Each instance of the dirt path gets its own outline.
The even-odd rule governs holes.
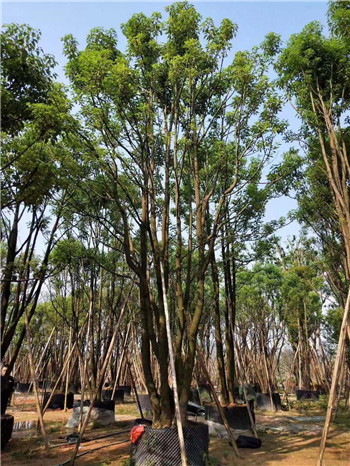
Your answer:
[[[275,466],[282,464],[288,466],[316,466],[321,435],[319,434],[307,433],[292,435],[277,433],[272,434],[261,434],[262,443],[262,447],[256,450],[246,449],[239,449],[243,459],[234,463],[231,448],[223,443],[223,441],[211,440],[210,451],[211,455],[220,461],[218,464],[225,465],[236,465]],[[333,428],[330,434],[325,457],[326,466],[348,466],[350,463],[350,440],[349,433],[338,432]]]
[[[232,449],[225,439],[210,438],[210,466],[226,465],[249,466],[276,466],[282,464],[288,466],[315,466],[324,419],[324,411],[310,407],[305,411],[291,410],[287,412],[269,413],[257,413],[257,422],[259,435],[262,440],[262,447],[256,450],[248,449],[239,449],[243,459],[235,460]],[[14,432],[12,439],[2,454],[2,465],[7,466],[56,466],[70,458],[73,445],[64,445],[53,449],[50,458],[45,456],[42,442],[35,429]],[[76,465],[122,466],[128,461],[130,450],[129,434],[122,434],[104,439],[96,440],[81,444],[80,453],[102,446],[106,447],[81,457],[77,460]],[[331,427],[325,458],[326,466],[348,466],[350,462],[350,444],[349,421],[346,413]],[[138,416],[135,404],[130,402],[116,407],[116,423],[109,427],[88,429],[85,437],[91,439],[109,433],[132,428],[133,419]],[[71,409],[66,413],[59,411],[47,411],[45,419],[51,445],[62,443],[67,433],[65,426],[71,414]],[[15,397],[15,407],[9,409],[7,413],[15,415],[15,422],[32,421],[36,422],[37,418],[32,398],[28,398],[23,406],[24,397]],[[124,441],[126,443],[110,444]]]

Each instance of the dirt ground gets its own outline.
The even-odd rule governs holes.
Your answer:
[[[318,403],[294,403],[294,407],[288,411],[268,412],[257,412],[257,429],[263,445],[260,449],[240,449],[241,459],[235,458],[232,448],[225,439],[211,437],[209,452],[208,466],[241,465],[269,466],[282,464],[288,466],[312,466],[316,465],[325,412],[325,400]],[[45,414],[45,424],[50,439],[51,453],[49,457],[46,456],[41,435],[36,432],[37,417],[33,398],[16,395],[7,413],[14,415],[15,423],[33,421],[32,425],[27,425],[27,429],[22,425],[20,430],[15,430],[10,441],[2,453],[1,458],[3,466],[17,466],[21,465],[36,466],[57,466],[70,459],[74,446],[66,444],[64,437],[73,430],[66,431],[65,425],[71,415],[72,409],[65,412],[59,410],[49,411]],[[134,418],[139,416],[135,404],[130,398],[125,404],[116,406],[116,423],[108,427],[89,427],[84,437],[88,441],[81,444],[79,454],[88,452],[76,460],[76,465],[103,465],[124,466],[129,465],[130,442],[128,433],[118,434],[117,431],[131,430]],[[349,412],[340,410],[336,420],[332,425],[328,439],[325,460],[326,466],[348,466],[350,462],[350,419]],[[112,433],[117,434],[103,439],[95,438]],[[88,451],[98,447],[106,447],[92,452]]]

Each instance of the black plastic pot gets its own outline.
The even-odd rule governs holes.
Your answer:
[[[246,448],[253,449],[260,448],[262,444],[262,443],[261,439],[253,437],[243,436],[245,435],[239,435],[237,438],[236,443],[238,448]]]
[[[273,393],[272,396],[273,403],[273,407],[271,407],[271,403],[270,396],[268,393],[257,393],[256,401],[256,405],[257,409],[266,410],[281,410],[282,408],[280,394],[278,393]]]
[[[298,401],[300,400],[304,400],[315,401],[319,399],[320,392],[317,390],[296,390],[296,396]]]
[[[115,410],[115,401],[111,400],[103,401],[99,401],[95,400],[94,407],[97,408],[109,410],[114,412]],[[73,407],[74,408],[80,408],[81,406],[81,402],[82,401],[78,400],[74,402]],[[87,408],[91,404],[89,399],[85,400],[84,399],[83,406]]]
[[[131,454],[133,460],[136,466],[181,466],[181,456],[178,435],[176,427],[172,427],[161,429],[155,429],[150,426],[146,425],[145,430],[135,445],[132,445]],[[204,424],[191,423],[183,427],[187,460],[189,466],[205,466],[208,454],[209,440],[209,433],[208,426]]]
[[[1,448],[2,450],[11,438],[13,429],[14,421],[14,417],[11,415],[2,414],[1,417]]]
[[[49,404],[48,409],[59,409],[63,410],[64,408],[65,394],[59,393],[55,394],[54,394],[52,399]],[[74,400],[74,394],[72,393],[68,393],[67,396],[67,406],[68,410],[73,408]],[[44,398],[43,405],[45,406],[51,395],[51,393],[45,393]]]
[[[144,415],[150,415],[152,412],[152,406],[149,395],[147,394],[138,394],[140,405]]]
[[[234,406],[223,406],[224,413],[227,419],[229,426],[234,429],[249,430],[251,429],[251,425],[248,410],[246,405],[236,405]],[[218,410],[216,406],[211,405],[207,405],[205,408],[205,419],[222,424],[223,424],[223,421]],[[252,413],[254,419],[254,410]]]
[[[118,388],[118,389],[123,390],[124,394],[130,396],[131,394],[131,386],[129,385],[120,385]]]
[[[188,414],[192,414],[197,416],[201,416],[205,415],[205,410],[203,406],[197,404],[190,401],[189,400],[187,408],[187,412]]]
[[[201,405],[201,400],[200,396],[199,391],[198,389],[191,389],[190,392],[190,396],[189,401],[198,405]]]
[[[115,393],[113,399],[116,403],[120,403],[119,404],[124,402],[124,390],[119,388],[115,390]],[[105,389],[107,390],[102,390],[102,400],[105,401],[109,401],[112,399],[112,395],[113,391],[112,389]]]
[[[11,390],[6,388],[2,386],[1,389],[1,415],[4,415],[6,411],[10,397],[11,397]]]
[[[32,385],[29,383],[18,382],[16,386],[16,392],[23,393],[28,393],[29,388],[30,388],[30,392],[32,392]]]
[[[102,401],[95,401],[94,404],[94,408],[99,408],[109,410],[114,412],[115,410],[115,400],[104,400]]]

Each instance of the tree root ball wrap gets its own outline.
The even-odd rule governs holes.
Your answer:
[[[181,466],[181,458],[180,447],[177,429],[176,427],[171,427],[159,429],[152,428],[151,426],[145,425],[145,429],[142,435],[137,441],[135,445],[132,444],[131,453],[132,458],[136,466]],[[183,428],[187,461],[189,466],[205,466],[207,462],[209,443],[209,430],[207,425],[198,423],[190,422]]]

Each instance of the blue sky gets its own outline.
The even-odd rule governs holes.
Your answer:
[[[120,24],[127,21],[133,14],[141,11],[148,15],[155,11],[159,11],[165,16],[165,8],[169,1],[147,2],[23,2],[4,1],[2,7],[2,23],[26,23],[42,31],[41,45],[45,52],[53,54],[59,64],[57,68],[58,77],[59,81],[65,81],[64,74],[65,59],[62,53],[62,44],[61,39],[65,34],[72,33],[83,47],[85,43],[85,38],[91,28],[98,26],[117,29],[119,39],[119,47],[122,51],[125,46],[125,41],[120,29]],[[194,2],[196,7],[203,17],[212,17],[217,24],[226,17],[238,24],[238,34],[233,43],[232,54],[238,50],[247,49],[260,43],[268,32],[275,32],[281,34],[283,40],[287,40],[291,34],[299,32],[309,22],[317,20],[326,26],[327,2],[261,2]],[[266,218],[270,220],[281,215],[286,215],[289,209],[295,207],[295,203],[289,199],[285,198],[272,201],[269,205]],[[297,224],[291,224],[279,233],[283,239],[298,232]],[[283,113],[283,117],[288,119],[293,126],[297,125],[293,112],[290,108],[286,108]]]
[[[14,2],[3,2],[2,22],[6,24],[11,22],[26,23],[42,31],[42,46],[45,52],[53,54],[56,58],[60,65],[58,69],[62,80],[63,74],[63,65],[65,60],[62,54],[62,44],[60,39],[66,34],[72,33],[83,46],[87,34],[91,28],[98,26],[109,28],[113,27],[118,31],[119,45],[122,50],[125,45],[124,37],[120,31],[120,24],[127,21],[131,15],[141,11],[148,15],[155,11],[159,11],[166,15],[164,8],[171,2],[167,1],[154,2]],[[203,17],[211,16],[217,24],[226,17],[238,24],[238,34],[233,45],[233,51],[248,49],[262,41],[265,35],[271,31],[281,34],[283,39],[287,39],[291,34],[299,31],[310,21],[317,20],[322,23],[326,23],[327,2],[193,2]]]

